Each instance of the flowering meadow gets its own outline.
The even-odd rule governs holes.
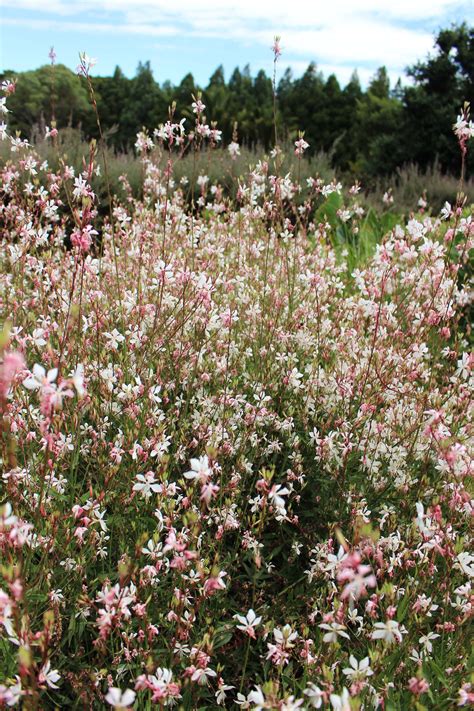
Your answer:
[[[376,242],[367,244],[368,218],[358,201],[360,186],[282,174],[279,148],[236,180],[235,201],[202,173],[175,180],[174,171],[179,159],[220,143],[219,128],[207,121],[201,97],[193,97],[194,125],[174,119],[136,139],[143,170],[143,197],[133,198],[124,175],[122,195],[110,195],[105,211],[93,188],[99,170],[107,172],[99,145],[92,143],[79,174],[58,154],[58,170],[51,169],[22,138],[8,133],[8,97],[15,85],[4,81],[2,136],[12,150],[1,169],[0,256],[1,267],[0,406],[1,411],[0,592],[0,707],[31,709],[218,709],[419,709],[449,709],[474,705],[469,649],[474,567],[469,527],[472,514],[473,355],[469,353],[470,253],[474,244],[474,221],[463,193],[434,216],[424,200],[406,220],[381,227]],[[462,165],[474,129],[465,106],[455,125]],[[240,151],[237,137],[228,147],[229,166]],[[300,158],[308,145],[300,134],[293,148]],[[48,139],[55,145],[57,129],[48,127]],[[88,59],[83,55],[81,68],[88,78]]]

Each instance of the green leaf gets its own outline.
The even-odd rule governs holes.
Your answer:
[[[232,638],[234,633],[233,629],[226,626],[217,630],[213,638],[213,649],[217,649],[223,646],[229,642]]]
[[[433,659],[429,659],[429,668],[433,673],[436,678],[444,685],[442,686],[448,687],[449,683],[447,678],[444,672],[440,666]]]
[[[315,214],[315,222],[322,222],[327,221],[335,229],[338,223],[337,210],[342,206],[342,197],[336,192],[332,192],[322,205],[317,210]]]
[[[407,590],[401,602],[398,607],[397,612],[397,620],[400,624],[404,620],[408,611],[409,606],[410,602],[410,597],[409,590]]]

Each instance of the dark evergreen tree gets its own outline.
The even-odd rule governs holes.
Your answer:
[[[459,153],[451,127],[464,101],[474,101],[474,29],[462,24],[439,32],[436,39],[436,53],[423,62],[419,62],[408,69],[408,74],[414,79],[414,86],[405,88],[403,100],[404,106],[404,125],[399,129],[405,149],[405,158],[414,162],[425,168],[437,158],[443,169],[456,173],[459,169]],[[470,157],[471,171],[474,163]]]

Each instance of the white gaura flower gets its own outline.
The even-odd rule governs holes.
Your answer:
[[[57,670],[51,668],[51,664],[49,660],[45,664],[41,669],[39,675],[38,680],[41,684],[45,683],[51,688],[55,689],[59,688],[56,683],[61,677]]]
[[[92,68],[97,63],[97,59],[95,58],[89,57],[86,52],[80,52],[79,54],[81,62],[82,62],[90,68]]]
[[[204,668],[196,668],[191,676],[191,680],[196,682],[202,686],[207,685],[209,677],[210,678],[218,676],[215,671],[208,667]]]
[[[337,555],[333,554],[327,554],[327,564],[323,567],[324,572],[328,572],[333,576],[340,563],[347,558],[347,554],[342,546],[340,546]]]
[[[234,160],[235,160],[238,155],[240,155],[240,147],[238,143],[234,141],[228,145],[227,149],[233,161]]]
[[[218,684],[218,688],[215,693],[216,703],[219,705],[224,705],[227,698],[226,692],[231,690],[235,688],[234,686],[225,684],[222,679],[219,679]]]
[[[31,337],[34,344],[38,347],[40,347],[46,345],[46,341],[43,337],[45,332],[43,328],[39,328],[34,330]]]
[[[419,639],[419,643],[422,644],[428,653],[431,653],[433,649],[432,640],[433,640],[440,637],[440,635],[436,633],[430,632],[426,635],[424,635]]]
[[[12,624],[12,607],[10,599],[8,595],[4,591],[0,589],[0,615],[1,623],[10,637],[13,637],[15,633]]]
[[[107,339],[107,343],[106,346],[108,350],[112,350],[114,351],[118,350],[119,344],[125,341],[125,337],[116,329],[113,329],[112,332],[105,332],[104,335]]]
[[[288,381],[288,385],[293,389],[298,390],[304,387],[301,381],[304,375],[296,369],[298,368],[293,368],[287,377]]]
[[[156,493],[160,491],[161,487],[160,483],[156,481],[154,472],[150,471],[145,474],[138,474],[136,478],[138,482],[134,484],[133,489],[135,491],[139,491],[141,495],[148,499],[154,491]]]
[[[420,665],[423,663],[424,654],[424,650],[418,651],[417,649],[413,648],[410,652],[409,659]]]
[[[390,644],[396,641],[401,643],[402,639],[402,634],[406,632],[402,628],[401,630],[397,621],[390,619],[385,622],[378,622],[374,624],[375,629],[371,635],[371,639],[380,639]]]
[[[467,380],[470,374],[472,368],[471,355],[467,353],[463,353],[461,357],[457,362],[457,369],[454,375],[460,376],[462,379]]]
[[[82,364],[78,364],[72,376],[72,382],[74,386],[79,397],[83,397],[85,393],[84,380],[84,367]]]
[[[452,212],[452,208],[450,203],[446,201],[444,204],[443,208],[441,210],[440,215],[441,219],[446,220],[448,220],[451,216]]]
[[[100,376],[105,380],[107,389],[112,392],[114,388],[114,385],[117,381],[117,377],[115,376],[113,366],[110,362],[107,367],[99,371]]]
[[[340,695],[332,694],[330,696],[330,700],[332,707],[334,711],[351,711],[350,699],[350,695],[348,690],[345,687]]]
[[[422,534],[427,534],[431,532],[430,525],[431,527],[431,521],[426,515],[424,511],[424,507],[421,502],[417,502],[416,505],[417,517],[415,521],[418,528]]]
[[[320,708],[322,705],[324,696],[322,691],[315,683],[310,683],[304,691],[304,695],[308,697],[308,700],[311,707],[316,708]]]
[[[474,577],[474,556],[468,552],[464,551],[456,557],[456,563],[453,565],[460,570],[469,577]]]
[[[345,632],[346,627],[336,622],[329,623],[331,624],[323,623],[318,626],[322,629],[328,630],[323,637],[323,641],[333,643],[337,642],[338,635],[339,636],[349,639],[349,636],[346,631]]]
[[[128,689],[122,692],[119,688],[115,687],[110,687],[105,698],[108,703],[116,709],[127,709],[134,703],[136,695],[135,691]]]
[[[5,702],[7,706],[12,707],[17,705],[20,701],[23,694],[21,685],[21,681],[19,676],[15,676],[16,682],[14,685],[7,687],[0,685],[0,692],[4,695],[0,698]]]
[[[298,633],[292,630],[291,626],[287,624],[282,628],[275,628],[273,632],[276,643],[286,648],[290,648],[294,647],[294,642],[298,637]]]
[[[360,679],[373,675],[373,671],[370,667],[370,662],[369,657],[366,657],[359,662],[353,655],[350,655],[349,660],[350,667],[344,668],[343,670],[343,674],[350,677],[351,680]]]
[[[247,699],[248,702],[254,704],[253,711],[263,711],[266,707],[266,700],[261,688],[257,685],[254,690],[249,693]]]
[[[58,372],[57,368],[50,369],[47,373],[44,367],[39,364],[34,364],[32,371],[32,375],[27,377],[23,382],[23,385],[30,390],[34,390],[42,388],[46,386],[51,387],[56,379]]]
[[[149,398],[153,403],[158,404],[162,401],[160,396],[161,390],[161,385],[158,384],[150,388],[150,389],[148,393]]]
[[[278,484],[272,486],[268,495],[268,499],[272,502],[277,509],[281,510],[285,510],[285,501],[283,496],[287,496],[290,492],[288,488],[284,487]]]
[[[260,623],[262,619],[261,617],[256,615],[253,609],[250,609],[246,616],[238,615],[234,615],[234,619],[241,623],[237,625],[237,629],[241,630],[247,634],[255,640],[255,629]]]
[[[184,477],[191,480],[199,480],[202,484],[206,483],[211,476],[211,472],[207,455],[202,456],[198,458],[200,459],[192,458],[190,461],[191,469],[184,473]]]

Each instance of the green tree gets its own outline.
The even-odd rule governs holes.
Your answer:
[[[318,72],[315,63],[310,64],[300,79],[293,80],[290,71],[286,72],[279,85],[278,92],[279,105],[285,127],[288,135],[292,137],[300,130],[304,130],[306,139],[310,144],[313,151],[324,149],[324,136],[322,132],[326,122],[324,115],[325,111],[325,83],[322,74]]]
[[[125,150],[130,142],[129,128],[123,121],[124,113],[131,102],[131,80],[125,77],[121,69],[117,66],[112,77],[100,77],[94,78],[94,84],[98,97],[98,110],[108,141],[116,150],[121,151]]]
[[[8,97],[8,106],[11,112],[9,116],[9,124],[11,129],[20,131],[24,137],[31,137],[34,127],[43,124],[50,124],[54,114],[58,128],[69,126],[76,128],[88,123],[92,115],[92,110],[88,97],[87,90],[78,77],[64,65],[59,64],[53,67],[46,65],[34,71],[23,72],[16,75],[17,84],[15,93]],[[12,77],[12,72],[5,76]]]
[[[402,103],[395,97],[391,95],[389,78],[385,67],[381,67],[377,71],[369,84],[367,91],[361,95],[357,101],[356,110],[356,119],[354,127],[354,136],[356,148],[356,158],[350,167],[354,174],[369,180],[378,176],[391,174],[403,160],[404,154],[399,138],[399,128],[401,123],[403,108]]]
[[[192,110],[191,105],[193,100],[191,96],[196,96],[200,90],[197,84],[196,84],[192,73],[188,73],[183,78],[181,82],[173,91],[173,99],[176,103],[177,117],[184,117],[187,121],[186,125],[189,130],[194,123],[195,115]]]
[[[401,126],[401,139],[405,147],[405,158],[426,167],[437,157],[442,167],[446,170],[455,173],[459,171],[459,150],[451,128],[465,100],[474,101],[474,28],[461,24],[440,31],[436,37],[435,54],[409,68],[407,73],[414,79],[414,86],[405,88],[403,101],[404,105],[403,126]],[[471,171],[474,164],[471,157],[470,162]]]
[[[333,164],[344,171],[350,171],[351,166],[355,165],[358,149],[356,138],[357,118],[357,106],[363,95],[363,93],[358,75],[354,70],[349,82],[342,91],[340,115],[339,135],[333,146]]]
[[[155,82],[149,61],[143,63],[139,63],[135,77],[130,82],[126,96],[126,101],[119,115],[119,124],[127,140],[128,147],[134,144],[137,133],[144,127],[152,129],[165,120],[167,115],[167,104],[166,99],[158,84]]]

